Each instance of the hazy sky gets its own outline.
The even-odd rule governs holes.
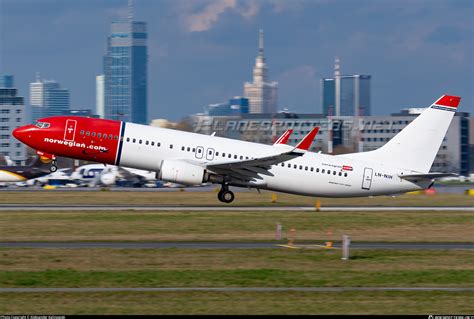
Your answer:
[[[226,101],[230,97],[243,94],[243,82],[250,81],[257,51],[259,28],[265,29],[265,51],[271,79],[279,82],[279,106],[296,112],[309,113],[321,112],[320,93],[320,78],[333,75],[334,56],[340,56],[342,74],[372,74],[372,114],[386,114],[408,107],[427,106],[444,93],[462,96],[461,110],[474,113],[474,0],[443,1],[401,0],[307,0],[135,0],[135,20],[148,22],[149,87],[149,117],[178,119],[188,114],[201,112],[204,105]],[[43,78],[55,79],[71,91],[72,108],[95,108],[95,75],[102,73],[102,61],[111,22],[127,16],[127,0],[0,0],[0,74],[13,74],[22,95],[28,97],[28,84],[35,79],[35,72],[40,72]]]

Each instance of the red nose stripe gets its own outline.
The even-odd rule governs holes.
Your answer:
[[[449,107],[456,108],[457,108],[460,102],[461,98],[457,96],[443,95],[439,100],[435,102],[436,105]]]

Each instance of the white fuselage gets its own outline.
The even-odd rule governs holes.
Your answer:
[[[427,188],[430,183],[426,182],[417,184],[398,178],[398,174],[408,174],[412,171],[386,166],[382,163],[360,161],[343,155],[336,156],[307,152],[304,155],[272,166],[268,175],[260,174],[262,179],[247,185],[252,187],[302,195],[330,197],[348,197],[395,194]],[[123,139],[123,145],[120,156],[120,166],[124,166],[153,171],[159,171],[163,160],[181,160],[204,165],[228,162],[268,156],[281,153],[282,149],[277,146],[267,145],[174,130],[158,128],[130,123],[126,123]]]

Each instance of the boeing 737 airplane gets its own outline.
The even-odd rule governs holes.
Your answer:
[[[234,200],[234,195],[228,185],[256,188],[310,196],[327,197],[352,197],[395,194],[429,188],[436,178],[454,175],[443,173],[429,173],[430,169],[460,101],[460,97],[444,95],[382,147],[373,151],[340,155],[335,156],[307,151],[319,129],[314,129],[294,147],[286,144],[291,131],[287,131],[273,146],[193,133],[110,120],[69,116],[50,117],[41,119],[35,123],[15,129],[12,134],[20,141],[37,150],[39,155],[52,159],[52,171],[56,171],[56,156],[61,156],[157,172],[158,179],[181,184],[195,185],[207,182],[222,184],[218,199],[228,204]]]

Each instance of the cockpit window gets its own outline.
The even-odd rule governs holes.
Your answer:
[[[44,128],[48,128],[50,127],[50,123],[44,122],[35,122],[34,125],[39,128],[43,129]]]

